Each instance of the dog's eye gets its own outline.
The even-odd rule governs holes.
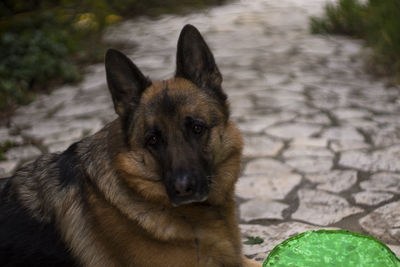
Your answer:
[[[197,135],[201,135],[202,134],[204,130],[204,126],[203,126],[199,124],[194,124],[192,128],[193,133]]]
[[[157,136],[153,135],[152,136],[151,135],[147,141],[147,144],[151,146],[156,146],[158,144],[159,140]]]

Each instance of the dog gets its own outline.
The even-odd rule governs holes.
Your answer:
[[[105,61],[107,82],[118,117],[95,134],[73,144],[65,152],[42,155],[35,161],[24,166],[1,185],[0,220],[0,266],[156,266],[191,267],[195,266],[218,267],[226,266],[248,267],[262,265],[243,256],[241,249],[241,239],[235,212],[234,189],[240,170],[242,143],[241,134],[229,118],[229,104],[221,86],[222,77],[209,48],[198,30],[193,25],[186,25],[182,30],[178,41],[176,73],[174,77],[165,81],[150,81],[127,56],[112,48],[106,52]]]

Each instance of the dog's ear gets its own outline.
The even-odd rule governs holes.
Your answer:
[[[211,90],[211,92],[222,100],[226,100],[226,96],[221,89],[222,77],[216,64],[212,53],[198,30],[194,26],[187,24],[182,30],[178,41],[177,56],[176,77],[182,77],[191,81],[200,88]]]
[[[111,93],[114,104],[115,111],[119,116],[123,117],[127,111],[135,107],[139,102],[142,92],[151,85],[151,82],[146,78],[132,61],[120,51],[113,49],[108,49],[105,56],[105,64],[107,81],[109,89]]]

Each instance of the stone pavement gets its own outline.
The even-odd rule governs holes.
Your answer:
[[[138,18],[109,29],[104,38],[108,43],[124,43],[132,49],[126,51],[144,73],[155,79],[165,79],[173,74],[177,36],[184,24],[191,23],[199,28],[212,48],[224,78],[224,87],[230,97],[233,120],[237,122],[244,135],[245,144],[242,176],[237,186],[237,195],[243,236],[262,237],[264,242],[257,245],[245,245],[245,254],[262,261],[273,247],[290,236],[310,229],[341,228],[370,234],[386,242],[400,257],[400,88],[385,87],[385,81],[375,79],[364,73],[359,51],[363,43],[341,37],[310,35],[308,31],[308,16],[321,14],[324,0],[243,0],[231,4],[184,16],[164,16],[158,19]],[[48,95],[43,95],[30,105],[19,108],[7,128],[0,128],[0,142],[11,141],[18,145],[7,152],[5,161],[0,161],[1,176],[9,175],[18,166],[42,153],[64,150],[69,144],[97,131],[115,116],[106,86],[103,63],[89,67],[82,83],[76,86],[65,86]]]

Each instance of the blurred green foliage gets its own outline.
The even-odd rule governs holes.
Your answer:
[[[400,0],[370,0],[363,4],[358,0],[340,0],[335,4],[326,4],[324,16],[320,18],[316,17],[311,17],[310,24],[312,33],[323,33],[344,34],[354,36],[366,40],[367,45],[371,47],[374,52],[372,60],[369,61],[369,66],[372,70],[381,74],[390,75],[394,77],[394,83],[400,83]]]
[[[10,149],[16,146],[12,141],[8,141],[8,140],[2,143],[0,143],[0,161],[3,161],[7,159],[5,155],[6,152]]]
[[[80,79],[78,67],[87,63],[101,60],[105,49],[100,43],[101,32],[105,26],[136,15],[157,15],[169,12],[181,12],[189,8],[199,8],[212,4],[221,4],[224,0],[111,0],[1,0],[0,5],[0,111],[15,105],[30,102],[36,90],[48,90],[52,85],[67,82],[74,82]]]
[[[253,245],[262,244],[264,241],[265,240],[257,236],[255,237],[249,236],[245,238],[247,238],[247,240],[243,243],[249,245]]]

